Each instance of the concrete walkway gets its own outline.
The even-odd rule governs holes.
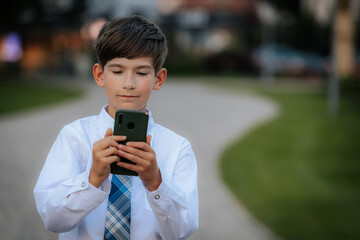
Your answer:
[[[252,96],[235,94],[196,83],[187,82],[183,83],[175,82],[168,82],[161,91],[153,94],[150,104],[155,120],[161,124],[188,138],[191,142],[198,160],[199,176],[200,220],[200,228],[190,239],[197,240],[221,239],[268,240],[277,238],[268,229],[256,221],[232,196],[219,177],[218,166],[219,155],[229,142],[240,135],[244,135],[255,126],[275,116],[277,112],[277,107],[269,101]],[[62,126],[78,118],[99,113],[102,106],[107,102],[102,90],[92,85],[88,87],[86,99],[65,103],[48,108],[25,112],[0,119],[0,192],[0,238],[5,240],[10,239],[31,239],[42,240],[57,239],[57,235],[45,230],[35,207],[32,191],[47,154],[51,146]]]

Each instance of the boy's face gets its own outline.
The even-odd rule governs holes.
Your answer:
[[[119,108],[126,109],[141,110],[145,110],[149,99],[151,95],[152,90],[159,90],[163,84],[166,78],[166,70],[162,69],[156,73],[153,65],[153,61],[151,57],[139,57],[134,59],[120,58],[115,58],[107,62],[103,69],[99,64],[94,64],[93,72],[95,80],[98,86],[104,87],[108,100],[108,113],[114,118],[116,110]]]

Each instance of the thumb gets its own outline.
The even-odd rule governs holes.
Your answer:
[[[147,135],[146,139],[146,143],[150,145],[152,136],[151,135]]]
[[[112,136],[112,129],[110,128],[108,128],[105,134],[105,138],[106,137]]]

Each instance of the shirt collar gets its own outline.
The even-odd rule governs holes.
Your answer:
[[[111,128],[113,131],[114,124],[114,120],[108,113],[106,109],[107,109],[107,105],[105,105],[101,110],[100,114],[98,116],[98,125],[99,135],[100,133],[101,137],[104,137],[106,132],[108,128]]]
[[[149,117],[148,124],[147,135],[151,135],[152,137],[151,143],[152,141],[154,136],[155,128],[155,124],[152,114],[151,110],[147,109]]]
[[[106,132],[108,128],[111,128],[113,131],[114,125],[114,120],[108,113],[106,109],[107,109],[107,105],[105,105],[98,116],[98,126],[99,134],[103,136],[99,136],[102,137],[104,137]],[[152,114],[151,110],[147,109],[149,117],[147,133],[147,135],[149,135],[153,136],[154,135],[155,127],[155,123]]]

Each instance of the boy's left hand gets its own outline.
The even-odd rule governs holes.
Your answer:
[[[121,161],[117,163],[118,166],[126,168],[133,171],[137,172],[140,178],[146,185],[149,191],[153,191],[157,189],[160,185],[162,181],[161,174],[157,164],[155,151],[150,147],[151,135],[147,135],[146,142],[129,142],[125,145],[119,145],[119,155],[135,163],[135,165],[127,163]]]

